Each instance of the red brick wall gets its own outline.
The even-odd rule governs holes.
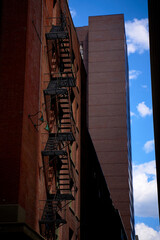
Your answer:
[[[26,34],[27,14],[27,10],[28,6],[27,1],[13,0],[11,1],[4,1],[1,3],[2,7],[1,23],[0,48],[0,110],[1,108],[0,131],[1,135],[0,140],[0,156],[2,163],[0,169],[0,187],[1,185],[0,203],[8,204],[9,203],[17,203],[18,199],[20,166],[21,149],[22,131],[23,106],[24,92],[25,65],[26,47]]]
[[[40,42],[41,32],[41,15],[42,17],[41,8],[42,10],[41,1],[35,1],[31,0],[27,1],[10,1],[3,1],[1,28],[0,49],[0,75],[1,73],[0,90],[1,112],[2,115],[0,127],[1,135],[0,142],[1,150],[0,148],[1,159],[3,162],[0,169],[1,187],[1,193],[0,204],[18,204],[25,209],[26,223],[34,228],[38,225],[37,221],[38,217],[37,213],[38,209],[37,204],[37,185],[39,169],[38,160],[38,143],[39,135],[27,115],[36,113],[39,109],[40,74],[41,40]]]
[[[2,16],[0,43],[0,103],[1,109],[0,130],[1,134],[0,143],[0,157],[3,162],[0,168],[1,191],[0,198],[0,204],[19,204],[25,211],[25,222],[39,233],[39,225],[40,215],[39,209],[41,200],[46,200],[46,195],[45,182],[41,152],[44,149],[43,138],[45,124],[41,125],[37,132],[28,116],[34,114],[40,110],[44,109],[44,104],[43,91],[46,87],[45,79],[46,75],[49,71],[48,58],[46,48],[45,32],[51,30],[45,28],[48,21],[48,17],[59,16],[60,12],[60,8],[64,8],[64,4],[60,5],[58,0],[53,10],[53,1],[49,0],[38,1],[32,0],[21,1],[17,0],[8,1],[4,1],[0,4],[3,5]],[[67,4],[64,10],[71,23],[72,38],[73,50],[75,55],[74,66],[77,73],[77,88],[73,89],[75,96],[75,103],[73,107],[74,114],[78,103],[77,117],[76,121],[77,133],[76,137],[77,142],[76,165],[75,169],[76,173],[78,191],[76,196],[76,200],[72,206],[72,211],[67,204],[67,223],[64,227],[59,229],[59,237],[67,240],[69,237],[69,228],[73,229],[75,237],[79,230],[80,208],[80,159],[81,143],[80,139],[81,133],[81,86],[82,76],[81,72],[85,73],[84,67],[80,56],[78,39],[73,24]],[[38,116],[32,120],[37,123]]]
[[[40,167],[38,163],[40,155],[39,142],[39,132],[36,131],[33,125],[28,117],[29,114],[34,114],[39,111],[40,107],[40,101],[39,97],[40,89],[41,76],[40,75],[41,71],[41,67],[40,63],[41,59],[41,48],[42,14],[42,10],[41,1],[30,0],[28,3],[27,28],[26,43],[25,73],[24,83],[25,81],[24,90],[23,117],[22,139],[21,158],[20,172],[19,195],[19,202],[21,206],[25,209],[26,213],[26,222],[34,228],[38,226],[38,205],[37,207],[38,199],[38,189],[39,171],[39,167]]]

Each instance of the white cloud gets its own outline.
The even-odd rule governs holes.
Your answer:
[[[130,112],[130,116],[133,117],[131,116],[135,116],[137,115],[133,112]]]
[[[152,161],[138,165],[134,165],[133,168],[133,181],[134,197],[134,201],[135,215],[141,217],[158,217],[158,206],[157,189],[156,172],[155,161]]]
[[[138,77],[141,73],[140,71],[136,70],[130,70],[129,73],[129,77],[130,81],[132,79],[137,79]]]
[[[147,87],[147,85],[141,85],[143,86],[141,87],[146,89]]]
[[[146,153],[149,153],[153,151],[154,149],[154,140],[149,140],[151,141],[148,141],[145,143],[143,148]]]
[[[128,54],[137,52],[140,54],[142,54],[145,50],[149,50],[149,39],[148,24],[148,20],[147,18],[138,20],[136,18],[131,21],[127,21],[125,24],[127,41],[128,53]]]
[[[137,105],[137,109],[141,117],[146,117],[147,115],[151,115],[152,113],[152,109],[151,109],[147,106],[146,105],[144,101],[142,102]]]
[[[159,240],[160,238],[160,231],[157,231],[152,228],[148,226],[143,223],[137,223],[135,227],[136,235],[138,235],[139,239],[140,240]]]
[[[77,15],[76,10],[71,7],[70,8],[70,12],[73,19],[76,15]]]

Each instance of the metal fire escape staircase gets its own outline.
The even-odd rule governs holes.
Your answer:
[[[69,133],[57,133],[59,134],[50,133],[44,151],[42,151],[43,163],[45,171],[46,183],[47,192],[49,199],[57,197],[62,200],[74,200],[73,192],[72,190],[73,186],[72,165],[69,153],[69,142],[74,140],[73,136]],[[55,183],[55,187],[53,188],[52,189],[53,182]]]
[[[74,179],[73,168],[73,163],[70,154],[70,146],[75,139],[76,128],[72,110],[71,95],[72,88],[76,86],[76,75],[73,70],[73,58],[71,34],[68,19],[61,15],[60,24],[52,25],[50,32],[46,34],[46,38],[50,71],[50,80],[47,88],[43,91],[45,100],[47,120],[49,124],[50,132],[44,150],[42,151],[43,167],[45,175],[46,188],[47,192],[47,199],[43,207],[43,212],[40,222],[40,228],[41,234],[49,240],[55,239],[55,230],[59,227],[66,223],[65,216],[65,207],[69,202],[74,200],[74,193],[76,188]],[[53,124],[50,124],[51,112],[53,113],[54,117]]]

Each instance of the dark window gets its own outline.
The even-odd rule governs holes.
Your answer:
[[[73,233],[74,233],[72,229],[70,227],[69,229],[69,240],[72,240],[73,238]]]
[[[73,103],[75,96],[73,90],[71,88],[70,100],[71,98],[71,103]]]
[[[55,5],[57,1],[58,0],[53,0],[53,9]]]
[[[75,57],[75,55],[73,49],[72,50],[72,63],[74,63]]]

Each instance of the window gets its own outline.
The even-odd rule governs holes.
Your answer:
[[[72,229],[70,227],[69,229],[69,240],[72,240],[73,238],[73,233],[74,233]]]
[[[83,43],[80,43],[80,51],[82,59],[83,59]]]
[[[53,9],[56,3],[56,0],[54,0],[53,3]]]

